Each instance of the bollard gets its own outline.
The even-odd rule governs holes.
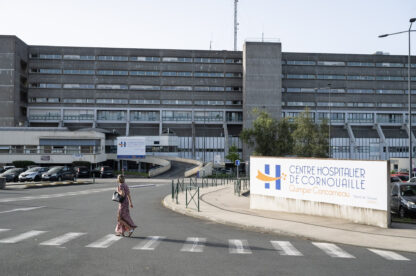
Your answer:
[[[6,178],[2,177],[0,177],[0,189],[4,189],[6,185]]]

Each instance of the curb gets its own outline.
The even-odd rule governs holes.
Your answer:
[[[84,185],[93,184],[92,182],[88,181],[78,182],[74,182],[71,181],[67,182],[56,182],[44,183],[28,184],[24,184],[26,185],[22,188],[24,189],[39,188],[48,187],[67,186],[80,185]]]

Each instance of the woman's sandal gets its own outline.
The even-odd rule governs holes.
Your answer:
[[[129,230],[128,238],[129,237],[131,237],[134,231],[134,229],[133,229]]]

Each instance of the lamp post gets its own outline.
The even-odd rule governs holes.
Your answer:
[[[379,38],[382,38],[393,35],[405,33],[407,32],[408,34],[408,120],[409,136],[408,140],[409,148],[409,177],[412,177],[413,173],[412,158],[413,153],[412,144],[412,128],[411,121],[412,123],[411,110],[411,78],[410,74],[411,62],[411,32],[415,31],[416,30],[411,30],[412,26],[412,25],[416,20],[416,18],[412,18],[409,20],[410,24],[409,28],[407,31],[403,31],[394,33],[379,35]]]
[[[331,118],[332,120],[331,115],[331,84],[328,84],[329,100],[329,125],[328,132],[329,142],[328,149],[329,159],[331,156]]]

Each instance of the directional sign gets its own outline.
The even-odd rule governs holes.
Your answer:
[[[238,166],[240,165],[240,160],[238,159],[236,160],[235,161],[235,165]]]

